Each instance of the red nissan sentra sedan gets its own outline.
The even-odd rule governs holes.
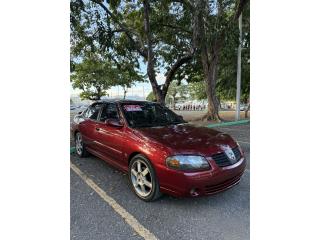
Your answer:
[[[101,101],[94,103],[83,112],[75,117],[72,126],[72,133],[75,138],[77,156],[83,157],[90,153],[104,160],[115,167],[128,173],[132,189],[139,198],[145,201],[152,201],[160,197],[161,193],[165,193],[176,196],[193,196],[210,195],[227,189],[239,183],[241,177],[245,169],[245,158],[239,144],[227,134],[204,127],[196,127],[185,122],[182,117],[177,115],[167,108],[156,103],[144,101],[116,100],[118,101]]]

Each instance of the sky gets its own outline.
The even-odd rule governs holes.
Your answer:
[[[140,83],[136,83],[133,87],[128,89],[127,95],[128,97],[133,96],[147,97],[147,96],[152,90],[151,84],[150,83],[148,79],[147,82]],[[120,94],[120,96],[123,95],[123,91],[122,87],[118,86],[115,86],[106,91],[107,92],[111,98]],[[156,77],[158,84],[162,84],[165,82],[164,69],[160,69],[160,73],[158,73]],[[72,88],[72,84],[70,82],[70,94],[73,95],[78,95],[82,92],[81,91],[80,89],[74,89]],[[146,66],[147,65],[142,62],[140,62],[140,70],[144,75],[146,72]]]

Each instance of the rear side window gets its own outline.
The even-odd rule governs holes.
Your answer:
[[[85,119],[86,118],[89,118],[95,120],[97,120],[99,113],[100,109],[102,108],[102,104],[96,104],[94,105],[89,107],[84,114]]]

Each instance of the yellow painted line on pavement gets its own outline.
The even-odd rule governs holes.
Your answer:
[[[88,177],[74,164],[70,162],[71,169],[90,187],[107,203],[112,207],[114,211],[120,215],[130,227],[132,227],[135,232],[145,239],[150,240],[157,240],[157,239],[153,233],[152,233],[141,224],[140,224],[136,218],[129,213],[119,204],[102,189],[92,180]]]

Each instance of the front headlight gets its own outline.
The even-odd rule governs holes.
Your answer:
[[[170,168],[180,170],[205,170],[210,168],[208,161],[203,157],[202,156],[182,155],[178,155],[174,156],[171,156],[166,159],[166,165]]]

